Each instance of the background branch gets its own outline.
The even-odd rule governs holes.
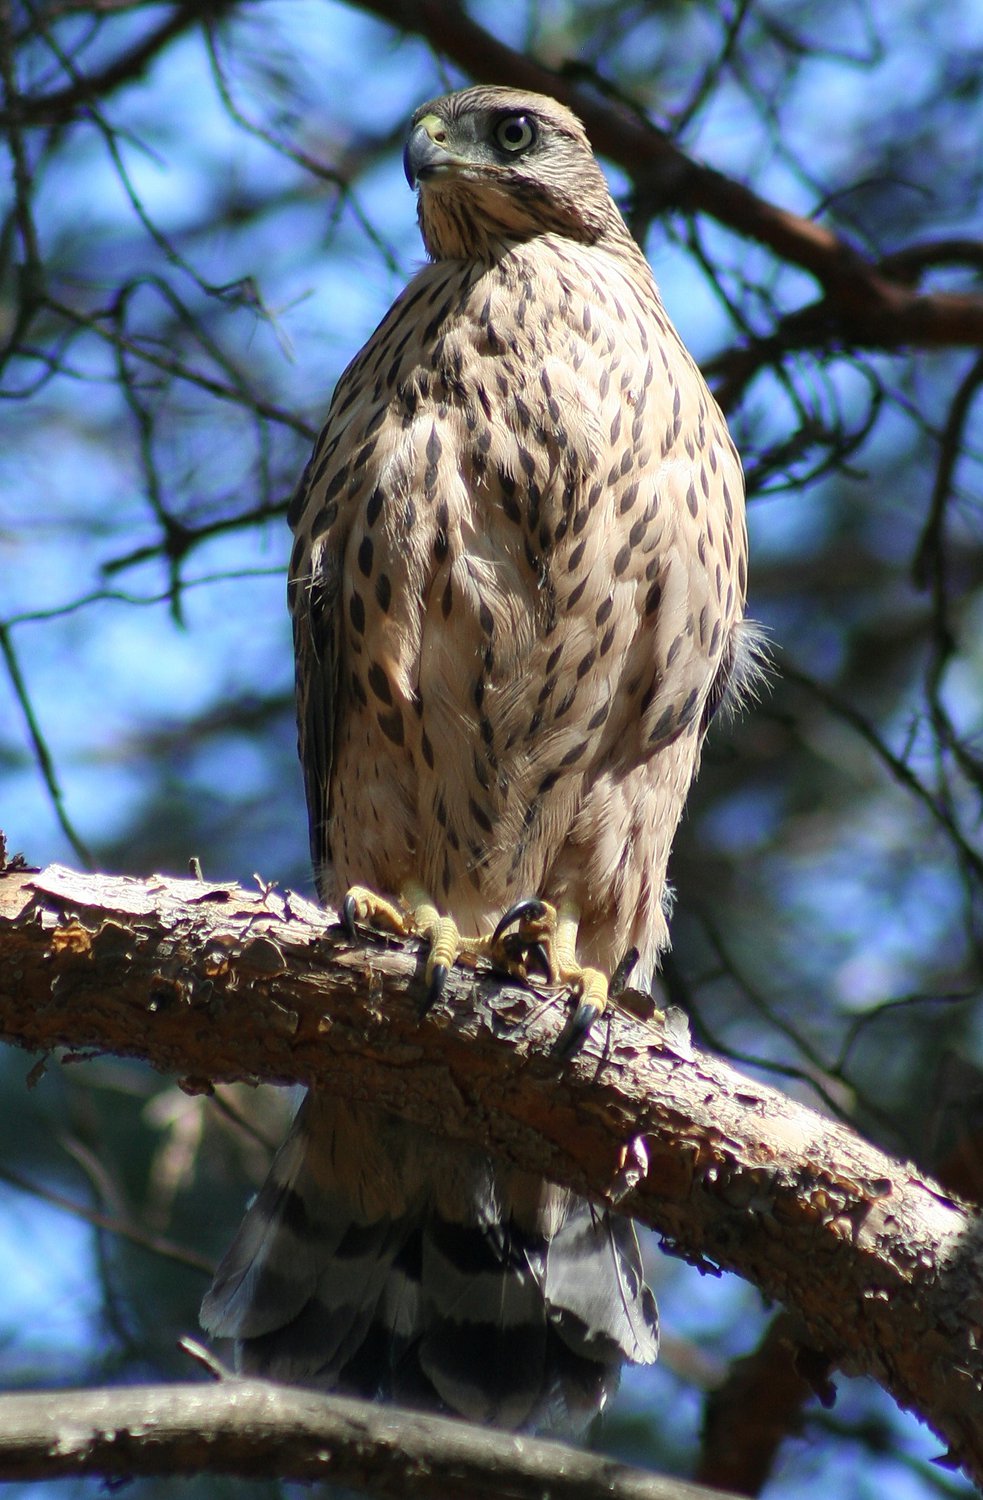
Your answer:
[[[6,109],[0,111],[0,128],[8,129],[13,125],[54,125],[67,123],[93,104],[143,76],[156,59],[178,36],[209,18],[216,19],[233,9],[233,0],[186,0],[171,9],[159,26],[133,46],[122,51],[104,66],[89,74],[78,72],[72,84],[64,88],[34,96],[24,95],[8,99]],[[94,9],[91,4],[77,6],[78,11]],[[56,17],[50,14],[43,18],[49,25]]]
[[[409,8],[400,0],[365,0],[363,8],[398,26],[419,31],[440,52],[477,80],[544,92],[562,100],[582,118],[595,149],[624,169],[655,212],[671,208],[705,213],[731,229],[768,247],[777,257],[810,273],[825,291],[824,298],[789,322],[795,329],[795,347],[825,347],[835,340],[883,348],[977,345],[983,342],[983,297],[945,292],[921,293],[910,282],[921,266],[917,259],[902,260],[898,275],[891,275],[891,262],[878,264],[825,226],[762,198],[741,183],[688,156],[667,134],[614,96],[583,87],[583,70],[571,69],[566,76],[494,37],[452,0],[418,0]]]
[[[714,1500],[725,1492],[647,1474],[608,1459],[542,1440],[254,1380],[227,1379],[215,1385],[191,1384],[0,1396],[0,1482],[93,1474],[117,1479],[138,1475],[219,1473],[323,1482],[367,1492],[382,1499],[411,1496],[418,1500],[529,1500],[589,1500],[602,1494],[610,1500]]]

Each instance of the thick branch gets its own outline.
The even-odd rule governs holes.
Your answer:
[[[968,1212],[909,1164],[894,1161],[847,1130],[690,1047],[685,1039],[617,1013],[607,1017],[575,1060],[561,1065],[551,1055],[565,1008],[548,996],[457,969],[444,1001],[421,1022],[422,958],[399,945],[351,945],[329,916],[297,898],[157,877],[149,881],[79,875],[54,866],[41,874],[12,872],[0,877],[0,1036],[35,1051],[63,1045],[142,1057],[196,1089],[232,1079],[315,1082],[385,1108],[591,1194],[661,1231],[687,1258],[736,1271],[797,1313],[815,1346],[848,1370],[870,1374],[935,1427],[955,1460],[983,1479],[983,1361],[978,1334],[983,1318],[981,1228]]]
[[[494,37],[452,0],[417,0],[409,7],[401,0],[361,0],[362,7],[401,29],[415,31],[475,79],[548,93],[570,106],[582,117],[595,148],[624,169],[639,189],[657,199],[660,205],[705,213],[740,234],[767,246],[777,257],[812,273],[826,294],[798,328],[800,346],[824,346],[837,339],[850,344],[885,348],[983,345],[983,296],[945,292],[923,293],[911,286],[912,262],[901,260],[895,275],[886,261],[879,267],[826,227],[762,199],[742,184],[687,156],[665,133],[626,108],[590,92]],[[977,245],[967,257],[972,265],[983,249]]]
[[[193,1384],[0,1396],[0,1482],[92,1474],[117,1477],[211,1473],[326,1482],[383,1497],[411,1497],[415,1500],[456,1500],[463,1494],[482,1500],[584,1500],[601,1495],[618,1500],[723,1500],[723,1492],[649,1475],[613,1461],[552,1443],[475,1427],[450,1419],[425,1416],[253,1380],[228,1380],[215,1385]]]

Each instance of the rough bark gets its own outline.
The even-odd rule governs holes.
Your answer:
[[[894,1161],[855,1134],[689,1045],[685,1030],[611,1011],[575,1059],[562,1064],[550,1053],[566,1014],[560,998],[503,983],[488,972],[453,971],[444,1001],[421,1020],[422,958],[411,947],[375,939],[352,945],[328,915],[291,895],[158,877],[146,881],[79,874],[53,866],[41,873],[11,871],[0,878],[0,1037],[32,1050],[94,1050],[141,1057],[199,1091],[220,1080],[311,1081],[392,1110],[573,1186],[659,1230],[675,1252],[707,1267],[733,1270],[797,1314],[815,1350],[851,1373],[867,1373],[933,1426],[948,1448],[947,1459],[983,1479],[983,1271],[980,1222],[910,1164]]]

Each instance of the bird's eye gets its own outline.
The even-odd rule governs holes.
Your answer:
[[[514,154],[524,151],[535,141],[536,133],[533,124],[525,115],[512,115],[504,118],[495,127],[494,134],[496,142],[507,151]]]

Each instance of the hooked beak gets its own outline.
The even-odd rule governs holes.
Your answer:
[[[413,129],[407,141],[403,156],[404,171],[410,187],[414,188],[434,177],[444,175],[466,164],[462,159],[448,150],[443,142],[446,130],[444,123],[436,115],[430,114],[422,118]]]

